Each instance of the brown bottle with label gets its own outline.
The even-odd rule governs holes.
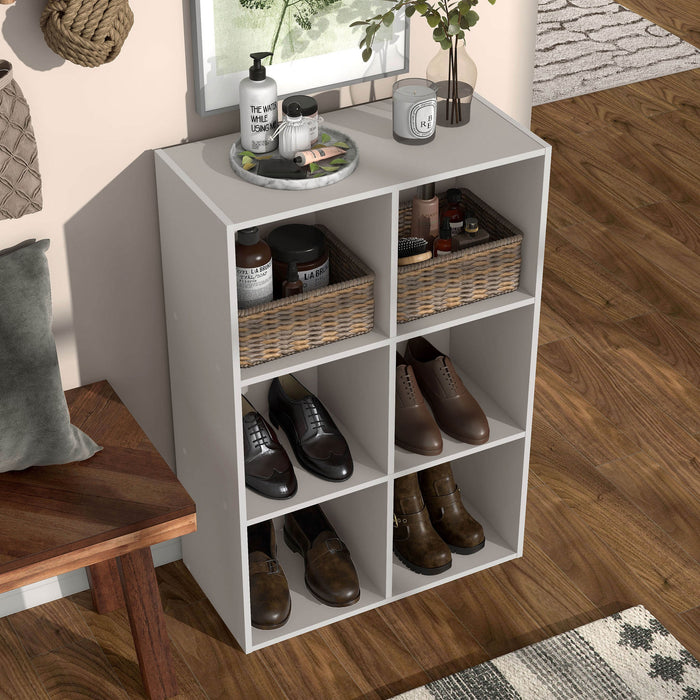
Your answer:
[[[267,243],[260,239],[259,231],[257,227],[238,230],[235,248],[238,308],[243,309],[271,301],[273,297],[273,278],[271,250]]]
[[[438,257],[442,255],[446,255],[452,253],[452,231],[451,231],[449,218],[443,218],[440,226],[439,237],[435,239],[433,246],[434,257]]]
[[[303,293],[303,284],[299,277],[297,267],[297,263],[293,261],[289,261],[287,268],[287,279],[282,283],[283,297],[288,297]]]

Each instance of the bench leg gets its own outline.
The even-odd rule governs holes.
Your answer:
[[[102,615],[124,607],[125,603],[119,571],[116,559],[111,559],[89,566],[87,571],[91,589],[93,604],[96,611]]]
[[[177,695],[177,687],[172,656],[154,569],[150,548],[144,548],[119,556],[119,566],[126,605],[144,686],[151,700],[161,700]]]

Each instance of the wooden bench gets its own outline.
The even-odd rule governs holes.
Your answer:
[[[195,504],[106,380],[65,392],[72,422],[105,448],[87,461],[65,465],[34,467],[21,471],[0,474],[0,593],[82,567],[87,567],[96,611],[106,613],[126,605],[144,686],[151,699],[169,698],[177,693],[173,662],[149,546],[195,531],[196,527]]]

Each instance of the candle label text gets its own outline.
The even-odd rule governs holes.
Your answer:
[[[413,137],[418,138],[429,138],[434,132],[437,107],[437,103],[436,99],[428,99],[417,103],[411,106],[409,113],[409,129]]]

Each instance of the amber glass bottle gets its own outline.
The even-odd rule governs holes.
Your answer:
[[[237,286],[238,308],[243,309],[273,300],[273,278],[271,250],[265,241],[261,240],[257,226],[239,230],[235,247]]]
[[[283,281],[282,285],[283,297],[287,297],[299,294],[301,294],[303,290],[303,284],[299,277],[297,267],[297,263],[294,261],[289,261],[287,269],[287,279]]]
[[[440,225],[439,237],[435,239],[433,247],[434,257],[448,254],[452,252],[452,232],[450,226],[450,222],[448,218],[443,218]]]

